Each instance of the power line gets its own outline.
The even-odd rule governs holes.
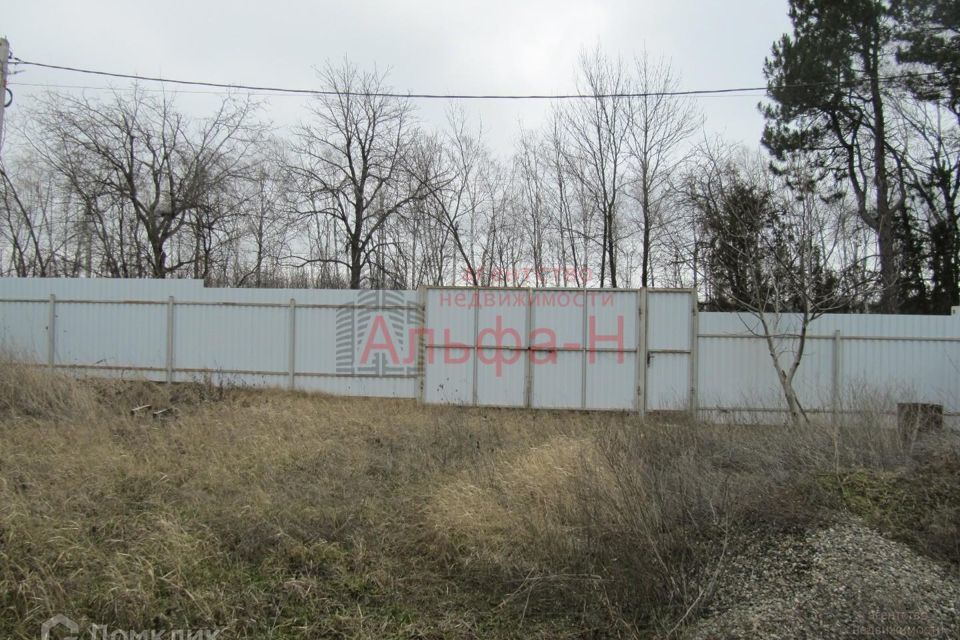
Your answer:
[[[421,99],[468,100],[553,100],[576,99],[617,98],[720,94],[749,91],[765,91],[767,87],[732,88],[709,90],[633,93],[591,94],[442,94],[420,93],[378,92],[364,92],[304,89],[184,80],[101,71],[28,61],[15,58],[13,63],[52,69],[108,77],[174,84],[260,92],[312,95],[401,98]]]
[[[104,85],[87,85],[33,82],[9,82],[9,86],[36,88],[61,89],[103,91],[131,91],[132,87],[128,87]],[[305,97],[302,95],[281,92],[259,91],[247,91],[248,95],[259,96],[292,97]],[[177,90],[178,94],[217,95],[222,95],[230,93],[226,90],[186,90]],[[162,88],[140,87],[136,90],[151,92],[163,92],[168,90]]]
[[[294,94],[320,96],[341,96],[413,99],[470,100],[555,100],[701,96],[706,96],[760,91],[767,92],[768,86],[712,89],[598,94],[455,94],[341,91],[263,86],[188,80],[110,72],[29,61],[13,57],[13,64],[30,66],[90,75],[161,83],[280,94]],[[840,87],[857,85],[863,80],[847,82],[824,82],[783,85],[779,88],[807,88],[821,86],[835,86]],[[940,71],[917,74],[905,74],[880,77],[880,82],[891,82],[904,79],[926,76],[941,75]]]
[[[9,82],[9,86],[21,87],[101,91],[130,91],[132,87],[120,87],[105,85],[84,85],[49,83],[13,82]],[[752,93],[697,94],[691,97],[700,98],[727,98],[748,97],[753,98],[765,96],[765,91],[757,90]],[[271,97],[310,97],[303,94],[293,94],[281,92],[261,91],[248,91],[248,95]],[[222,95],[227,94],[228,90],[179,90],[179,94],[202,95]],[[142,87],[138,90],[153,92],[163,92],[165,89],[157,88]]]

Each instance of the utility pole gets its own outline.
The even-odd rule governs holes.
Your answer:
[[[2,149],[4,126],[4,112],[9,103],[7,83],[8,75],[8,61],[10,48],[8,40],[0,36],[0,149]]]

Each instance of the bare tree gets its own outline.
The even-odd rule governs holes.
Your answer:
[[[504,257],[522,242],[507,232],[512,223],[507,214],[507,204],[511,196],[511,175],[492,155],[482,142],[482,131],[470,132],[463,112],[455,111],[450,113],[448,130],[440,151],[443,168],[436,172],[435,186],[426,205],[426,211],[447,230],[458,260],[463,266],[459,273],[454,274],[453,281],[462,280],[473,286],[486,286],[498,280]]]
[[[429,196],[434,186],[422,179],[411,185],[407,178],[410,174],[407,155],[415,132],[411,104],[406,100],[387,96],[386,74],[377,71],[363,72],[346,60],[338,66],[328,65],[319,72],[324,87],[333,94],[318,96],[311,110],[311,118],[297,129],[295,150],[301,160],[290,167],[296,179],[303,217],[327,217],[344,239],[345,252],[304,258],[301,263],[324,262],[347,268],[350,288],[361,288],[365,271],[380,248],[381,230],[398,212]]]
[[[289,196],[291,191],[284,146],[281,140],[272,140],[259,155],[259,160],[247,179],[238,182],[235,188],[241,192],[233,197],[239,212],[234,221],[233,241],[229,246],[232,254],[229,260],[232,273],[229,281],[236,286],[264,287],[282,285],[285,281],[285,256],[289,255],[293,238],[294,216]]]
[[[696,200],[707,242],[703,277],[710,282],[714,307],[747,312],[756,320],[747,327],[764,339],[791,418],[794,422],[808,419],[793,383],[804,356],[810,324],[825,313],[845,309],[854,297],[864,293],[864,283],[856,281],[856,274],[835,263],[837,247],[836,211],[817,194],[812,174],[802,165],[789,168],[795,196],[775,179],[757,158],[749,159],[730,151],[728,156],[708,160],[712,171],[700,175],[690,190]]]
[[[77,224],[74,210],[57,175],[52,172],[32,154],[21,154],[16,161],[17,171],[10,172],[0,163],[0,239],[7,247],[9,271],[14,275],[22,277],[32,276],[43,277],[78,275],[80,261]]]
[[[521,237],[528,242],[531,261],[530,267],[536,287],[548,286],[548,278],[557,277],[558,271],[553,264],[548,267],[547,256],[552,242],[550,226],[547,213],[546,159],[542,149],[536,141],[521,133],[514,162],[514,170],[518,201],[517,205],[525,232]],[[555,278],[552,284],[560,284]]]
[[[88,238],[98,237],[106,274],[117,276],[140,276],[165,277],[198,260],[197,244],[178,242],[181,229],[217,209],[217,194],[244,169],[247,151],[258,143],[262,128],[252,120],[254,105],[248,100],[225,98],[212,118],[192,121],[176,110],[172,97],[148,95],[136,86],[131,92],[115,92],[109,99],[101,101],[61,94],[48,94],[41,101],[35,126],[29,132],[30,141],[48,164],[61,174],[84,209]]]
[[[596,239],[601,248],[600,285],[618,286],[617,260],[624,234],[622,226],[621,213],[629,183],[628,177],[629,155],[629,131],[633,127],[631,98],[621,96],[630,92],[629,76],[621,61],[608,59],[599,49],[582,55],[579,82],[582,92],[589,94],[592,98],[570,104],[563,112],[564,133],[568,142],[566,149],[571,170],[590,200],[601,221],[600,237]]]
[[[414,180],[434,180],[435,187],[430,197],[417,202],[400,216],[400,223],[392,226],[399,261],[409,286],[456,284],[458,249],[455,245],[455,229],[451,227],[443,209],[446,195],[459,181],[454,167],[449,164],[448,149],[441,135],[420,135],[416,141],[412,164],[415,176]]]
[[[896,104],[903,150],[896,157],[901,178],[899,182],[909,193],[910,201],[920,219],[924,221],[931,285],[929,310],[936,313],[948,313],[951,307],[960,304],[960,126],[945,107],[936,102],[930,103],[902,100]]]
[[[635,90],[642,95],[634,99],[632,125],[629,129],[629,150],[635,163],[636,178],[629,192],[639,206],[638,217],[641,239],[640,283],[642,287],[651,286],[651,267],[654,248],[654,234],[666,224],[664,209],[670,192],[669,178],[677,171],[685,156],[682,145],[702,125],[702,120],[690,98],[666,95],[678,89],[678,80],[665,60],[652,58],[645,52],[635,63],[636,73]]]
[[[553,209],[561,244],[561,262],[565,267],[570,265],[575,285],[582,288],[588,285],[592,268],[596,235],[597,215],[590,198],[584,190],[571,165],[571,156],[562,122],[563,114],[555,109],[547,127],[545,144],[550,188],[548,192],[550,205]]]

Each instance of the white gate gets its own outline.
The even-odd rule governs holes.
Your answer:
[[[646,410],[656,411],[688,410],[696,413],[697,405],[698,371],[697,361],[698,329],[698,314],[695,291],[680,289],[651,289],[646,292],[646,308],[644,349],[647,362],[644,385],[646,392]]]
[[[424,308],[424,326],[421,349],[423,368],[420,396],[425,403],[488,406],[643,411],[646,355],[644,307],[655,292],[635,290],[426,288],[421,295]],[[659,349],[649,361],[655,376],[666,375],[672,385],[678,368],[688,373],[691,356],[689,324],[683,344],[672,342],[672,333],[656,325]],[[664,303],[677,298],[689,305],[692,297],[688,291],[664,292]],[[675,408],[674,397],[668,404],[660,394],[650,408],[660,409]],[[675,362],[682,354],[684,362]]]

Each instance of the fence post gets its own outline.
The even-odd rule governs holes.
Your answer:
[[[534,371],[533,366],[533,353],[530,337],[533,330],[534,314],[533,304],[534,296],[532,289],[528,288],[527,293],[526,327],[525,336],[521,336],[521,345],[517,346],[522,349],[522,342],[526,341],[527,348],[526,352],[525,373],[525,387],[524,391],[525,405],[528,408],[532,406],[533,380]]]
[[[841,331],[838,329],[834,331],[832,342],[832,373],[831,380],[832,384],[831,403],[831,407],[834,424],[838,424],[840,411],[841,371]]]
[[[174,296],[169,296],[167,303],[167,327],[166,346],[166,383],[170,385],[173,381],[174,365],[174,319],[175,303]]]
[[[645,319],[645,308],[644,310],[645,298],[644,290],[637,290],[637,315],[636,320],[637,324],[636,337],[635,387],[635,403],[636,409],[640,417],[644,417],[644,406],[645,402],[644,397],[645,393],[643,375],[643,367],[645,364],[645,338],[643,326]]]
[[[294,297],[289,300],[289,325],[288,338],[289,342],[288,347],[288,390],[295,390],[295,377],[296,373],[295,362],[296,340],[296,302]]]
[[[697,419],[699,406],[698,397],[698,372],[699,319],[697,295],[695,291],[690,294],[692,305],[689,370],[690,381],[689,396],[689,409],[693,418]]]
[[[419,331],[417,335],[417,363],[418,381],[416,394],[419,403],[424,403],[425,399],[425,384],[427,360],[427,348],[425,345],[425,333],[427,329],[427,290],[422,284],[418,289],[418,302],[417,306],[419,311]],[[410,349],[415,348],[411,344]]]
[[[55,366],[56,332],[56,296],[51,293],[49,297],[48,316],[48,330],[47,361],[48,368],[52,370]]]
[[[480,292],[479,287],[474,287],[473,293],[474,297],[473,347],[472,350],[473,355],[472,370],[472,405],[477,406],[479,401],[478,388],[478,370],[480,346],[478,338],[479,334],[479,316]]]
[[[587,409],[587,370],[588,360],[587,356],[588,352],[588,294],[585,284],[583,290],[584,299],[583,304],[582,327],[581,368],[581,395],[580,404],[582,409]]]
[[[640,323],[641,321],[640,331],[642,348],[638,354],[641,361],[638,363],[640,375],[640,384],[642,388],[642,395],[640,405],[640,414],[643,418],[647,412],[648,404],[648,369],[649,347],[648,337],[649,329],[649,297],[647,288],[643,288],[641,293],[640,306],[641,312]]]

